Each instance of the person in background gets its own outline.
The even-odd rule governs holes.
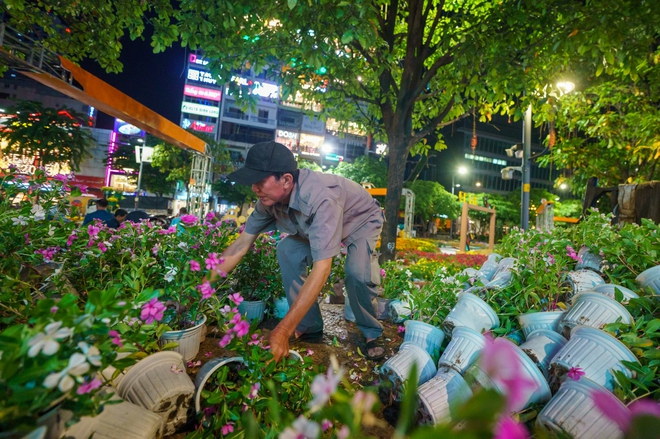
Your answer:
[[[127,215],[126,220],[131,222],[138,223],[144,220],[148,220],[152,218],[151,217],[150,215],[144,211],[140,210],[134,210],[136,211],[132,211]]]
[[[259,199],[241,234],[221,255],[221,263],[211,272],[211,282],[219,277],[218,271],[230,272],[250,249],[260,233],[276,230],[289,234],[277,244],[277,257],[290,310],[270,334],[269,343],[276,362],[288,354],[290,342],[320,340],[323,334],[323,323],[318,297],[331,271],[333,258],[338,255],[343,243],[347,250],[345,284],[358,327],[365,337],[367,359],[378,360],[386,356],[382,335],[383,327],[376,318],[374,303],[381,280],[378,255],[375,249],[383,224],[383,216],[379,203],[360,185],[343,177],[298,168],[294,155],[285,145],[270,141],[256,144],[248,151],[245,166],[228,175],[228,179],[237,183],[250,186]]]
[[[111,220],[106,221],[105,224],[110,228],[116,229],[126,220],[128,213],[126,210],[120,208],[115,211],[114,216]]]
[[[85,217],[82,224],[83,226],[97,219],[106,222],[114,218],[114,216],[109,212],[107,210],[109,203],[107,199],[104,198],[96,200],[96,211],[88,214]]]
[[[186,207],[181,207],[177,216],[171,221],[170,226],[176,226],[180,223],[181,219],[182,216],[188,214]]]

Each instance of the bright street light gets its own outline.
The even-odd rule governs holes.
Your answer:
[[[477,182],[474,184],[478,187],[481,187],[481,182]]]
[[[467,174],[468,171],[466,167],[462,166],[458,168],[458,173],[462,175]]]
[[[563,184],[560,184],[559,188],[563,190],[564,190],[568,187],[567,186],[565,183],[561,183]]]
[[[468,170],[465,166],[461,166],[457,168],[457,173],[461,175],[468,174]],[[460,184],[455,184],[455,179],[456,173],[452,173],[452,185],[451,192],[453,196],[454,194],[454,188],[456,187],[460,187]]]

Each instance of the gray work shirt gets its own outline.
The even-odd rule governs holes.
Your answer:
[[[294,185],[288,205],[279,203],[272,206],[265,206],[259,201],[246,223],[245,231],[250,234],[257,234],[277,229],[291,235],[297,235],[309,241],[313,260],[322,260],[336,256],[340,251],[340,243],[347,245],[359,238],[371,237],[375,241],[383,223],[383,216],[379,203],[360,185],[343,177],[309,170],[301,168],[297,183]]]

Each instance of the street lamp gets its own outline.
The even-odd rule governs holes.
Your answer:
[[[455,184],[455,179],[456,173],[452,174],[452,190],[451,192],[453,196],[454,194],[454,188],[456,187],[460,187],[460,184],[458,185]],[[461,175],[467,174],[468,171],[466,167],[462,166],[457,169],[457,173]]]
[[[523,153],[521,170],[522,174],[521,203],[521,228],[528,231],[529,225],[529,216],[531,180],[531,162],[530,164],[531,148],[532,116],[532,106],[530,102],[524,116],[523,133]],[[572,82],[565,81],[557,83],[556,87],[559,91],[558,97],[574,90],[575,86]]]

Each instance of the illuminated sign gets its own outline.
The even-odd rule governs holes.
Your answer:
[[[210,72],[198,70],[189,67],[187,75],[187,79],[195,81],[214,85],[217,84],[217,80],[213,78]]]
[[[252,87],[250,94],[257,95],[266,98],[279,99],[279,87],[275,84],[263,83],[259,81],[253,80],[249,80],[243,77],[232,76],[231,81],[235,82],[240,85]]]
[[[195,64],[204,66],[208,64],[210,62],[209,61],[203,58],[199,57],[195,54],[190,54],[189,57],[189,62]]]
[[[200,87],[189,85],[184,85],[184,95],[192,97],[217,101],[221,101],[221,91],[217,90]]]
[[[209,106],[197,104],[186,102],[182,102],[181,111],[185,113],[195,114],[204,116],[215,117],[219,117],[219,107],[213,106]]]
[[[325,159],[329,161],[342,162],[344,157],[336,154],[327,154],[325,157]]]
[[[293,139],[295,139],[294,140],[298,138],[298,134],[294,132],[282,130],[277,130],[277,135],[276,137],[280,138]]]
[[[300,153],[304,155],[316,156],[320,156],[319,151],[325,140],[325,138],[321,136],[317,136],[304,133],[301,133],[300,140]]]
[[[139,134],[141,130],[137,127],[133,125],[126,123],[128,124],[121,125],[118,129],[119,132],[126,135],[135,135]]]
[[[185,130],[190,128],[196,131],[207,133],[212,133],[215,129],[215,124],[211,124],[199,121],[195,121],[185,118],[182,121],[181,125]]]
[[[0,154],[0,169],[7,169],[11,164],[17,168],[18,173],[25,174],[34,174],[38,168],[39,159],[34,156],[28,156],[16,154]],[[58,162],[56,163],[51,163],[44,166],[46,174],[49,176],[53,176],[59,174],[70,174],[71,172],[69,165],[65,162]]]
[[[298,140],[298,134],[294,132],[283,130],[277,130],[276,133],[275,141],[284,145],[288,148],[293,151],[297,151]]]

